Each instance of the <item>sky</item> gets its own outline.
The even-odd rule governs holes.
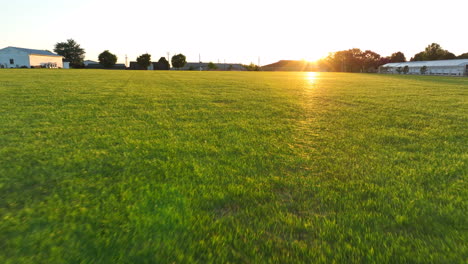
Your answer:
[[[284,59],[312,61],[326,56],[331,52],[353,48],[375,51],[384,57],[398,51],[403,52],[408,59],[434,41],[456,55],[468,52],[468,25],[468,0],[393,0],[389,1],[369,0],[245,0],[228,1],[212,0],[180,0],[176,1],[148,0],[73,0],[1,0],[3,9],[0,25],[0,49],[9,46],[53,50],[55,44],[72,38],[86,50],[86,59],[95,60],[102,51],[107,50],[117,55],[119,62],[133,61],[143,53],[150,53],[154,62],[161,57],[181,53],[187,57],[187,61],[196,62],[201,57],[202,62],[251,63],[264,65]]]

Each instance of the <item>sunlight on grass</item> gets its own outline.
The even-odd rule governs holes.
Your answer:
[[[468,142],[467,78],[334,73],[134,71],[20,69],[1,69],[0,78],[0,263],[322,263],[466,263],[468,190],[466,146]]]
[[[305,72],[305,77],[310,84],[316,84],[317,81],[320,77],[320,73],[316,72],[307,72],[306,74]]]

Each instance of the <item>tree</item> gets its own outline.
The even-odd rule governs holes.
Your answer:
[[[379,63],[379,65],[383,65],[391,62],[391,61],[390,57],[381,57]]]
[[[214,70],[218,69],[217,65],[212,62],[209,62],[207,66],[208,70]]]
[[[411,58],[410,61],[423,61],[427,60],[425,58],[425,54],[424,52],[420,52],[416,54],[415,53],[414,57]]]
[[[468,59],[468,52],[466,53],[464,53],[458,56],[457,55],[457,59]]]
[[[241,65],[248,71],[259,71],[261,70],[259,66],[254,64],[255,63],[252,63],[248,65]]]
[[[364,52],[357,48],[346,50],[330,53],[326,58],[321,60],[317,63],[319,68],[326,71],[349,72],[375,72],[378,67],[388,62],[388,60],[382,58],[378,53],[368,50],[364,51]]]
[[[158,70],[168,70],[170,69],[170,65],[168,61],[165,57],[161,57],[158,62]]]
[[[171,58],[171,62],[174,68],[175,68],[179,69],[185,66],[187,62],[186,61],[186,57],[182,54],[178,54],[176,55],[175,55]]]
[[[397,52],[393,53],[390,57],[390,62],[394,63],[399,62],[406,62],[406,58],[404,54],[401,52]]]
[[[105,50],[98,56],[99,62],[103,67],[107,68],[111,68],[115,65],[117,61],[117,57],[116,55],[111,53],[107,50]]]
[[[361,65],[358,61],[362,52],[360,49],[349,49],[351,50],[346,50],[334,52],[329,54],[328,57],[324,59],[325,60],[319,64],[325,67],[327,71],[344,72],[357,72],[361,69]]]
[[[425,50],[426,59],[429,60],[436,60],[447,59],[451,59],[455,58],[455,55],[454,54],[449,52],[446,50],[442,49],[442,48],[439,44],[435,43],[431,43],[433,44],[428,45]]]
[[[356,48],[354,48],[342,52],[343,65],[344,67],[343,71],[348,72],[358,72],[362,71],[363,65],[363,53],[360,49]]]
[[[55,52],[59,55],[63,56],[66,61],[70,62],[70,66],[74,68],[80,68],[84,67],[83,61],[84,61],[85,50],[82,48],[80,46],[76,41],[72,39],[69,39],[65,42],[59,42],[55,44],[54,51]]]
[[[398,74],[401,74],[402,72],[402,67],[398,67],[396,70]]]
[[[375,52],[368,50],[366,50],[360,55],[361,59],[361,72],[376,72],[376,70],[381,64],[380,65],[381,60],[381,56]]]
[[[409,65],[408,67],[407,65],[403,67],[403,73],[406,74],[409,72]]]
[[[145,70],[149,69],[148,68],[151,64],[151,55],[147,53],[146,53],[144,54],[143,54],[138,57],[137,56],[137,61],[138,65],[139,65]]]
[[[450,52],[447,52],[446,54],[441,57],[441,59],[446,60],[455,59],[457,58],[456,55]]]
[[[423,75],[425,75],[427,71],[427,67],[425,66],[424,66],[420,68],[420,73]]]
[[[424,51],[418,53],[410,60],[413,61],[419,61],[436,60],[440,60],[455,59],[456,57],[454,54],[448,51],[443,49],[440,45],[436,43],[432,43],[426,47]]]

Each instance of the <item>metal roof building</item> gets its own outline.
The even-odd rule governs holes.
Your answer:
[[[428,75],[436,75],[459,76],[468,76],[468,59],[455,59],[453,60],[447,60],[425,61],[399,62],[401,63],[388,63],[379,67],[379,73],[394,74],[404,73],[405,66],[407,68],[407,74],[415,74],[419,75],[423,74]]]
[[[37,55],[50,56],[54,56],[61,57],[60,55],[53,53],[47,50],[28,49],[26,48],[12,47],[10,46],[6,48],[4,49],[6,49],[10,48],[18,51],[26,53],[30,55]]]
[[[61,56],[46,50],[42,50],[30,49],[14,47],[7,47],[0,50],[0,68],[27,68],[34,67],[57,68],[63,68],[63,57]]]

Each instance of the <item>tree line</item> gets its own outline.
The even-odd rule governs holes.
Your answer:
[[[356,48],[331,53],[325,58],[318,61],[318,66],[321,70],[339,72],[376,72],[379,66],[393,62],[406,62],[407,60],[404,54],[399,51],[385,57],[377,53],[370,50],[363,51]],[[66,61],[70,62],[70,66],[74,68],[83,68],[85,51],[74,39],[69,39],[65,42],[59,42],[55,44],[54,52],[64,57]],[[444,60],[449,59],[468,59],[468,52],[457,56],[450,52],[444,49],[438,43],[432,43],[423,50],[410,58],[410,61]],[[99,63],[105,68],[111,68],[116,64],[118,57],[107,50],[98,55]],[[171,63],[173,67],[178,69],[183,68],[186,64],[186,57],[182,54],[176,54],[171,59]],[[137,57],[136,61],[143,69],[147,69],[151,64],[151,55],[146,53]],[[162,67],[169,69],[170,65],[165,57],[161,57],[158,62]],[[243,65],[246,70],[256,71],[262,69],[257,65],[252,64],[248,65]],[[211,63],[208,66],[209,69],[216,69],[215,64]]]
[[[468,59],[468,52],[457,56],[447,50],[443,49],[440,45],[436,43],[432,43],[425,48],[425,50],[418,53],[414,55],[415,56],[410,59],[410,61],[419,61],[438,60],[459,59]]]
[[[178,54],[171,57],[171,63],[173,67],[178,69],[182,68],[187,64],[185,55],[181,54]],[[147,69],[151,64],[151,55],[147,53],[146,53],[137,57],[136,61],[138,65],[144,69]],[[163,69],[167,69],[171,68],[169,63],[165,57],[161,57],[158,61],[159,66],[161,64]]]
[[[63,56],[66,61],[70,62],[70,66],[73,68],[84,68],[84,63],[85,51],[74,39],[69,39],[65,42],[60,42],[56,43],[54,47],[54,51],[59,55]],[[114,54],[109,51],[110,50],[106,50],[99,54],[98,59],[100,64],[105,68],[112,68],[116,64],[118,57]],[[181,54],[176,55],[172,56],[171,61],[173,67],[178,69],[183,67],[187,64],[185,55]],[[136,61],[138,65],[142,67],[143,69],[147,69],[152,63],[150,54],[146,53],[137,57]],[[170,65],[165,57],[161,57],[158,61],[158,64],[162,65],[166,69],[170,69]]]
[[[363,51],[357,48],[331,53],[325,58],[318,61],[318,67],[323,70],[327,71],[342,72],[376,72],[379,66],[389,63],[398,62],[406,62],[407,60],[404,54],[399,51],[394,53],[389,56],[384,57],[377,53],[370,50]],[[422,51],[414,55],[410,60],[411,61],[448,60],[446,59],[468,59],[468,53],[464,53],[458,56],[444,49],[438,43],[433,43],[429,45]]]

